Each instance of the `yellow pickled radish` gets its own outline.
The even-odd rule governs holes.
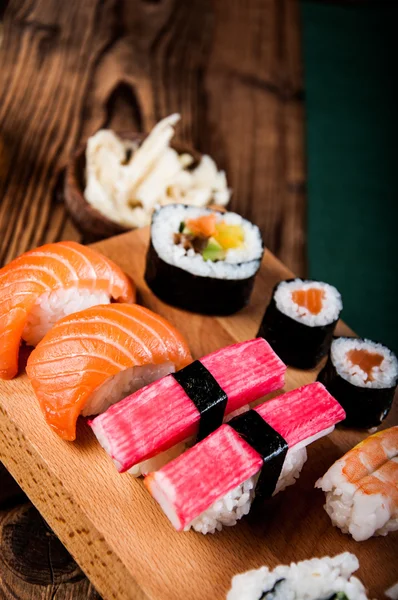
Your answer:
[[[229,249],[238,248],[243,245],[244,241],[244,233],[242,227],[238,225],[230,225],[222,221],[216,224],[216,231],[213,235],[214,239],[226,250]]]

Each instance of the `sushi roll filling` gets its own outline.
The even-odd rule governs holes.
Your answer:
[[[241,225],[229,224],[222,220],[217,221],[217,215],[213,213],[190,219],[181,222],[179,228],[179,232],[174,234],[174,244],[181,246],[187,253],[190,249],[202,256],[204,260],[209,260],[213,261],[224,260],[229,250],[242,247],[244,244],[244,232]]]
[[[208,209],[203,209],[181,205],[171,205],[158,210],[153,217],[151,231],[151,241],[157,256],[168,265],[178,267],[195,276],[234,280],[247,279],[255,275],[259,267],[263,251],[261,235],[257,227],[237,214],[230,212],[222,213]]]
[[[350,383],[359,387],[382,388],[389,388],[395,386],[398,378],[398,361],[394,354],[386,347],[378,343],[367,340],[352,338],[338,338],[332,342],[331,351],[331,359],[338,375]]]
[[[332,323],[337,320],[342,308],[342,302],[341,297],[337,289],[330,285],[322,282],[295,279],[281,282],[276,289],[274,297],[277,309],[285,315],[293,319],[298,322],[311,327],[323,326]]]

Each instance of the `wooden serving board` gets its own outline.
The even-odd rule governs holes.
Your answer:
[[[383,598],[383,591],[398,580],[398,533],[357,543],[332,526],[323,508],[324,494],[314,488],[314,483],[336,459],[367,435],[353,430],[337,430],[329,438],[318,441],[309,449],[309,459],[298,482],[271,500],[262,517],[249,517],[218,534],[203,536],[194,532],[176,533],[140,481],[127,474],[119,475],[83,420],[79,423],[77,443],[63,442],[45,424],[26,374],[11,381],[0,383],[0,458],[78,562],[104,599],[201,600],[225,598],[233,574],[265,564],[269,566],[347,551],[355,552],[361,563],[359,574],[368,588],[371,597]],[[139,301],[168,318],[187,337],[194,356],[198,357],[229,344],[254,337],[275,282],[292,275],[271,253],[266,252],[256,283],[250,306],[232,317],[214,318],[192,314],[167,306],[152,295],[143,281],[144,262],[149,231],[141,230],[98,243],[96,247],[119,264],[136,282],[139,292]],[[316,379],[316,371],[306,372],[288,369],[285,391]],[[398,422],[398,411],[396,405],[383,426],[388,427]],[[351,333],[342,323],[338,329],[339,333]]]

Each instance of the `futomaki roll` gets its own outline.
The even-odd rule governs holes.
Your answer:
[[[340,337],[333,340],[329,357],[324,369],[320,372],[318,379],[340,403],[344,407],[347,417],[343,424],[350,427],[367,428],[377,427],[387,415],[392,405],[398,377],[398,360],[394,353],[381,344],[364,339]]]
[[[225,315],[234,313],[242,308],[248,303],[263,253],[263,244],[259,228],[235,213],[229,212],[222,213],[208,209],[204,209],[182,205],[170,205],[158,209],[153,215],[151,229],[151,239],[146,261],[145,280],[154,293],[166,303],[188,310],[204,314]]]
[[[342,302],[340,294],[336,288],[326,283],[297,279],[292,279],[278,283],[274,288],[271,301],[266,310],[259,330],[258,335],[266,339],[284,362],[290,366],[303,369],[315,368],[322,358],[328,354],[333,335],[342,307]]]
[[[227,595],[227,600],[367,600],[366,590],[358,578],[352,575],[359,567],[359,562],[355,555],[346,552],[334,557],[315,558],[288,565],[278,565],[275,569],[271,570],[266,566],[234,576],[232,582],[232,586]]]

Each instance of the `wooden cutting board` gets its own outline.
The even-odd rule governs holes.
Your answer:
[[[104,599],[201,600],[224,599],[233,574],[266,564],[271,567],[316,556],[334,555],[343,551],[355,552],[361,563],[359,574],[368,588],[371,597],[383,598],[383,591],[398,580],[398,533],[357,543],[332,526],[323,508],[324,494],[314,488],[314,483],[336,459],[367,435],[351,430],[337,430],[329,438],[318,441],[310,448],[308,461],[298,482],[273,499],[262,516],[254,519],[250,515],[235,526],[214,535],[203,536],[194,532],[176,533],[159,508],[146,491],[142,483],[127,474],[119,475],[83,420],[79,423],[77,443],[63,442],[45,424],[26,374],[11,381],[0,383],[0,458],[86,573]],[[199,316],[169,307],[153,296],[143,281],[144,260],[148,239],[148,230],[140,230],[101,242],[96,247],[119,264],[137,283],[141,303],[166,317],[186,335],[195,358],[226,345],[254,337],[275,282],[292,275],[271,253],[266,252],[249,307],[231,317],[216,318]],[[288,369],[285,391],[316,379],[316,371],[306,372]],[[398,422],[398,411],[396,405],[383,426],[390,426]],[[349,333],[348,328],[341,324],[337,333]]]

